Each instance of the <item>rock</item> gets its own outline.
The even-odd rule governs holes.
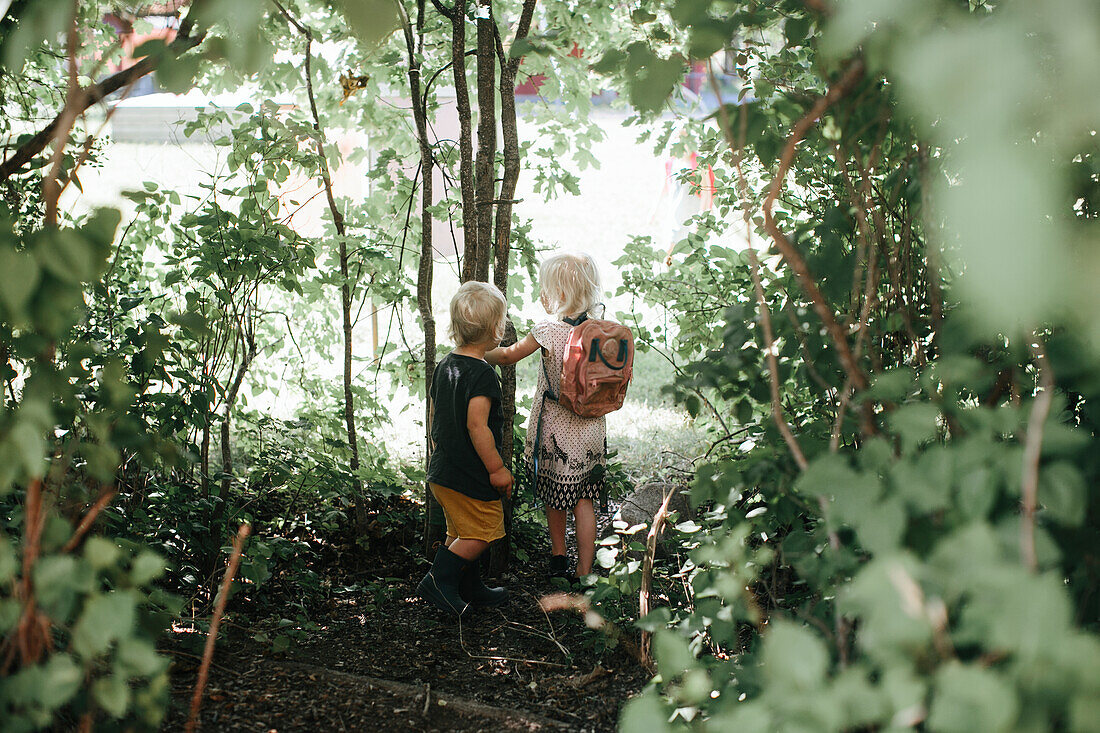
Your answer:
[[[639,524],[644,524],[649,527],[668,493],[673,491],[673,496],[669,503],[668,512],[678,512],[676,522],[682,522],[695,517],[688,496],[684,492],[685,486],[677,484],[654,482],[638,486],[634,491],[624,497],[618,510],[615,514],[605,536],[609,536],[615,532],[622,532],[629,528]],[[632,538],[644,544],[648,530],[637,532]]]

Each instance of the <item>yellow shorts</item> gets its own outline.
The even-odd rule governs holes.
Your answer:
[[[463,539],[474,539],[490,542],[505,537],[503,506],[500,500],[485,501],[474,499],[454,490],[430,482],[431,491],[443,509],[446,521],[446,529],[448,537]]]

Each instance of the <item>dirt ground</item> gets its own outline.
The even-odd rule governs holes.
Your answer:
[[[609,649],[602,634],[588,629],[577,614],[569,612],[544,613],[537,604],[539,596],[558,591],[545,576],[545,549],[533,553],[530,562],[515,561],[500,580],[512,593],[508,603],[456,623],[415,596],[415,586],[428,565],[403,548],[370,556],[351,573],[335,567],[338,582],[374,590],[335,596],[322,611],[309,614],[318,627],[284,653],[274,654],[270,643],[255,642],[248,618],[230,616],[220,636],[201,713],[203,731],[427,731],[543,730],[614,731],[621,705],[649,680],[635,658],[619,647]],[[172,652],[172,703],[163,730],[180,730],[185,721],[201,652],[181,634]]]

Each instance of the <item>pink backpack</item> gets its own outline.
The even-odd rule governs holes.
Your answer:
[[[631,378],[634,353],[634,339],[630,329],[613,321],[601,319],[590,319],[583,316],[578,319],[565,319],[572,327],[563,356],[558,402],[579,416],[591,418],[598,417],[621,408]]]

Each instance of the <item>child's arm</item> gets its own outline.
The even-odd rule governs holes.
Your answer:
[[[488,425],[488,418],[491,405],[491,397],[481,395],[473,397],[468,403],[467,412],[467,429],[476,452],[488,471],[491,485],[507,497],[511,496],[513,480],[511,472],[506,468],[496,448],[494,437]]]
[[[525,338],[508,347],[498,347],[486,352],[485,359],[488,363],[496,365],[510,365],[514,364],[539,350],[541,346],[536,340],[533,334],[528,334]]]

